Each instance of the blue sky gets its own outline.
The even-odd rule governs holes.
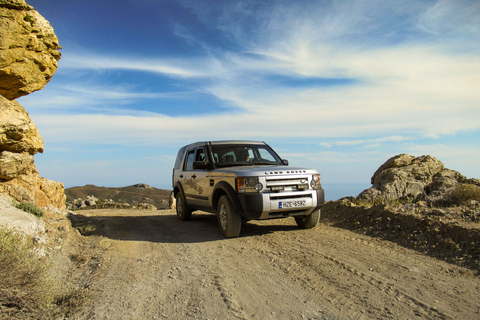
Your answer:
[[[45,142],[45,152],[34,157],[40,174],[46,178],[62,182],[68,187],[89,184],[104,186],[124,186],[141,182],[165,189],[171,188],[171,171],[178,147],[200,140],[249,139],[266,141],[292,165],[314,167],[320,171],[328,200],[357,193],[370,186],[370,178],[377,168],[390,157],[402,153],[418,156],[428,154],[440,159],[446,166],[469,177],[480,177],[480,2],[475,0],[406,1],[307,1],[132,0],[102,1],[29,0],[30,4],[52,24],[63,48],[58,70],[49,84],[42,90],[18,99],[30,114]]]

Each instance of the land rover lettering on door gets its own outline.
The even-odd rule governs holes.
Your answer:
[[[226,237],[235,237],[240,234],[242,220],[257,220],[294,217],[298,226],[306,229],[315,227],[319,221],[321,208],[324,203],[324,194],[319,173],[313,169],[289,167],[287,160],[283,160],[265,142],[247,141],[212,141],[194,143],[180,148],[175,162],[172,179],[178,219],[185,221],[191,219],[193,211],[199,210],[216,213],[220,231]]]

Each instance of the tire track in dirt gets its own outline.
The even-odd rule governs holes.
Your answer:
[[[97,234],[109,249],[103,259],[100,274],[93,280],[92,289],[95,301],[72,319],[313,319],[400,319],[427,318],[431,319],[480,318],[480,280],[469,270],[427,257],[389,242],[356,234],[347,230],[322,225],[312,230],[298,230],[293,219],[252,222],[243,225],[242,237],[226,240],[218,235],[216,216],[196,213],[190,222],[179,222],[172,211],[92,210],[85,213],[83,218],[99,226]]]

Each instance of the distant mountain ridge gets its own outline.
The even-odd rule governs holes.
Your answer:
[[[86,185],[81,187],[79,186],[65,189],[66,198],[68,203],[72,202],[76,199],[84,199],[88,196],[93,196],[101,200],[106,200],[110,199],[117,203],[127,203],[133,206],[146,203],[153,205],[159,209],[164,208],[168,208],[168,202],[171,190],[168,190],[156,188],[144,183],[139,183],[134,185],[123,187],[100,187],[93,185]]]

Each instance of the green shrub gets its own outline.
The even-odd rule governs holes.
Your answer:
[[[19,203],[18,202],[14,204],[15,207],[19,209],[32,214],[36,216],[41,217],[43,216],[44,212],[34,204],[24,201]]]

